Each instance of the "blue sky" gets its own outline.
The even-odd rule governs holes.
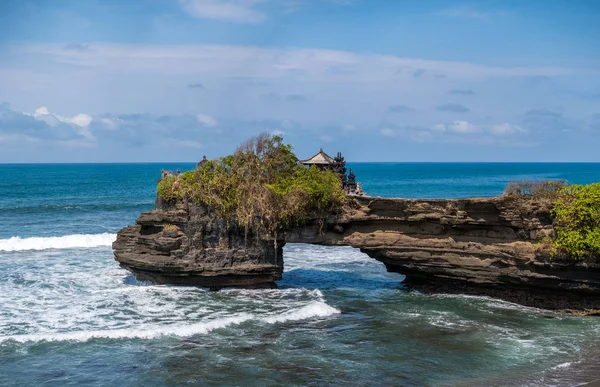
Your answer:
[[[441,0],[6,0],[0,2],[0,162],[74,162],[189,161],[228,154],[242,141],[262,131],[282,134],[301,157],[313,155],[321,146],[331,154],[341,150],[350,161],[600,161],[600,3],[596,1],[543,1],[483,0],[470,2]]]

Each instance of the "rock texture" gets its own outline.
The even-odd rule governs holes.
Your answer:
[[[324,233],[317,225],[288,231],[285,241],[331,245],[349,245],[384,263],[389,271],[405,274],[405,285],[427,292],[489,295],[525,305],[557,310],[578,310],[587,313],[597,313],[600,308],[600,266],[584,264],[564,264],[548,261],[548,251],[543,249],[540,241],[553,233],[550,203],[546,201],[528,201],[503,197],[479,199],[445,200],[415,200],[371,198],[355,198],[356,208],[344,218],[328,223]]]
[[[269,236],[244,235],[244,230],[220,220],[205,207],[184,202],[170,207],[158,202],[157,210],[141,214],[136,225],[121,230],[113,246],[116,260],[141,278],[163,283],[188,284],[213,287],[236,286],[269,286],[279,279],[283,270],[282,246],[286,243],[304,243],[353,246],[385,264],[387,270],[405,274],[407,286],[425,291],[480,294],[486,294],[527,305],[560,310],[574,309],[592,312],[600,309],[600,268],[596,266],[558,264],[543,260],[546,252],[537,245],[539,241],[553,232],[549,203],[503,198],[448,200],[417,200],[352,197],[353,209],[342,215],[330,215],[326,220],[287,230],[276,244]]]
[[[113,246],[115,257],[121,266],[133,272],[139,280],[148,280],[158,283],[203,286],[216,288],[232,286],[257,287],[271,287],[281,276],[283,269],[283,242],[277,247],[272,240],[261,240],[251,233],[247,235],[243,229],[220,218],[207,207],[190,203],[179,203],[169,206],[157,200],[157,209],[140,215],[134,226],[128,226],[119,232]]]

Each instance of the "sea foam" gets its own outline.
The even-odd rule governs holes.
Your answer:
[[[21,342],[60,341],[74,341],[83,342],[93,339],[152,339],[165,336],[186,337],[201,334],[206,334],[216,329],[224,328],[231,325],[241,324],[248,321],[257,321],[270,324],[289,322],[321,317],[327,317],[341,313],[338,309],[332,307],[321,301],[314,301],[306,306],[277,315],[265,316],[249,313],[240,313],[232,316],[222,317],[200,322],[182,325],[177,324],[167,325],[159,325],[121,329],[60,332],[50,332],[46,333],[0,336],[0,343],[10,341]]]
[[[111,246],[112,242],[116,240],[116,234],[106,233],[100,234],[77,234],[55,237],[36,237],[22,238],[18,236],[12,237],[8,239],[0,239],[0,251],[17,251],[36,250],[57,249],[80,248],[87,248],[103,246]]]

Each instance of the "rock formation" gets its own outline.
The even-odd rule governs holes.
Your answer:
[[[553,263],[547,260],[547,252],[539,248],[538,242],[553,232],[548,202],[499,197],[495,198],[450,200],[418,200],[353,197],[352,209],[341,215],[331,215],[322,221],[310,222],[303,226],[286,230],[276,243],[269,235],[245,235],[244,229],[220,219],[206,207],[189,203],[166,205],[158,200],[156,210],[141,214],[136,225],[121,230],[113,246],[116,260],[135,273],[137,277],[161,283],[190,284],[217,288],[227,286],[270,286],[282,277],[283,265],[282,247],[287,243],[308,243],[326,245],[346,245],[358,248],[369,256],[384,263],[388,270],[404,274],[407,286],[425,291],[484,294],[532,306],[558,310],[577,309],[593,313],[600,308],[600,268],[594,265]]]
[[[113,246],[115,257],[122,267],[129,269],[141,280],[148,280],[158,283],[203,286],[216,288],[232,286],[257,287],[273,287],[275,281],[280,280],[283,269],[283,241],[277,246],[271,239],[259,239],[251,233],[246,234],[244,229],[219,217],[208,207],[187,202],[181,202],[171,205],[157,199],[157,209],[140,215],[134,226],[128,226],[119,232]]]

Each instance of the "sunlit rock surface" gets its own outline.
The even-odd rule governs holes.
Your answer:
[[[428,292],[485,294],[526,305],[558,310],[576,310],[591,314],[600,308],[600,267],[551,263],[538,246],[540,240],[553,232],[549,203],[500,197],[496,198],[447,200],[419,200],[352,197],[352,209],[341,215],[328,215],[324,221],[310,222],[303,226],[285,230],[276,243],[270,235],[246,234],[244,229],[220,219],[209,208],[191,203],[180,203],[168,206],[158,201],[156,210],[141,214],[135,225],[122,229],[113,245],[116,260],[140,279],[147,279],[160,283],[185,284],[217,288],[229,286],[273,286],[281,277],[283,270],[282,246],[286,243],[304,243],[353,246],[386,265],[388,270],[406,275],[405,285]]]

